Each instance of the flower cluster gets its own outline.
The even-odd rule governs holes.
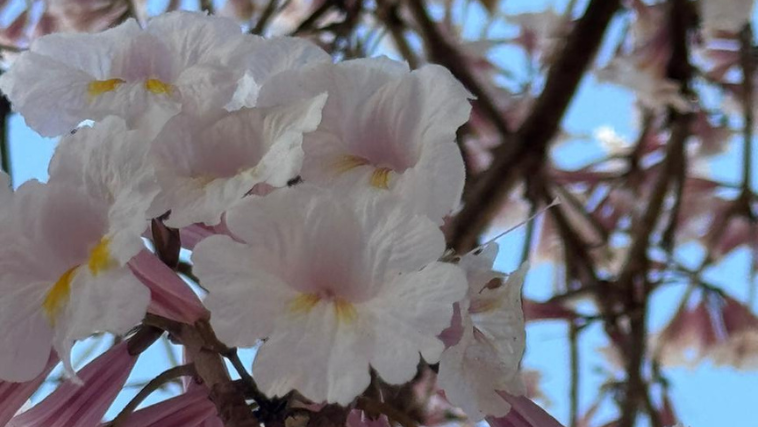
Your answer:
[[[146,312],[188,324],[207,316],[218,339],[229,347],[259,347],[251,372],[262,393],[273,398],[295,391],[310,402],[349,405],[378,377],[384,384],[404,385],[417,376],[419,363],[439,364],[439,386],[452,404],[462,407],[472,420],[505,416],[510,406],[503,396],[524,394],[518,370],[525,343],[520,294],[525,268],[509,276],[493,272],[496,244],[460,257],[449,256],[440,226],[459,204],[466,174],[455,131],[470,118],[469,92],[443,67],[428,65],[412,72],[406,64],[383,58],[350,60],[334,64],[327,53],[299,38],[266,39],[242,33],[233,21],[197,13],[175,12],[154,18],[142,29],[133,19],[99,34],[55,34],[38,39],[0,79],[0,87],[33,129],[46,136],[63,135],[49,169],[49,183],[27,182],[14,192],[0,184],[0,239],[14,244],[0,246],[0,380],[22,382],[38,379],[57,355],[72,380],[81,382],[70,363],[73,344],[97,332],[124,334],[143,321]],[[202,306],[169,266],[158,261],[161,231],[183,236],[198,283],[209,292]]]

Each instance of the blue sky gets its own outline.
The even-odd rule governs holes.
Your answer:
[[[758,426],[752,411],[758,388],[758,372],[744,372],[704,364],[695,369],[665,369],[665,373],[671,381],[671,393],[678,413],[686,424],[692,427],[706,427],[727,425]],[[546,408],[564,423],[568,415],[568,352],[566,326],[558,322],[545,322],[528,327],[528,348],[524,366],[544,372],[540,386],[551,402]],[[635,135],[632,93],[617,87],[598,83],[589,76],[584,82],[565,119],[564,126],[573,134],[590,134],[599,126],[610,126],[622,135],[632,139]],[[26,127],[21,116],[14,115],[10,121],[11,156],[14,182],[17,185],[31,178],[46,179],[46,168],[55,146],[55,141],[42,138]],[[598,326],[591,326],[583,335],[580,343],[582,379],[580,398],[582,411],[590,405],[610,368],[598,349],[607,344]],[[742,249],[734,252],[721,263],[708,271],[709,279],[740,299],[747,293],[748,253]],[[672,285],[656,293],[649,322],[651,330],[656,331],[667,322],[683,291],[683,285]],[[713,177],[725,182],[738,182],[741,162],[740,144],[732,144],[729,151],[710,162]],[[578,166],[602,154],[600,149],[586,142],[574,142],[562,146],[554,152],[556,159],[566,167]],[[163,346],[154,346],[140,361],[129,383],[151,379],[167,367],[168,360]],[[549,297],[553,271],[548,265],[539,265],[532,269],[525,286],[525,295],[537,299]],[[504,0],[504,10],[508,13],[542,10],[551,5],[561,12],[567,1],[531,0]],[[518,50],[508,46],[495,49],[496,60],[514,69],[524,63],[523,54]],[[511,271],[519,263],[520,251],[512,252],[502,249],[497,266],[504,271]],[[608,56],[624,24],[617,18],[600,55],[601,59]],[[503,248],[520,248],[524,230],[517,230],[500,240]],[[471,34],[477,33],[482,21],[482,14],[474,9],[469,15]],[[114,414],[138,389],[132,388],[123,393],[110,413]],[[505,27],[495,27],[491,36],[501,37],[513,34],[513,30]],[[606,404],[598,417],[609,421],[613,414],[613,404]],[[685,258],[696,258],[699,250],[693,248],[680,254]],[[165,396],[159,393],[149,399],[148,404]],[[577,11],[587,2],[580,0]],[[758,162],[758,150],[753,150],[755,154]]]

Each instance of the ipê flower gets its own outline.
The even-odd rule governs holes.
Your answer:
[[[14,244],[0,247],[0,341],[6,344],[0,350],[0,379],[11,381],[29,381],[44,370],[52,345],[64,364],[68,374],[74,375],[69,353],[75,341],[99,332],[125,333],[143,318],[150,296],[149,291],[118,260],[108,234],[108,204],[89,196],[80,188],[63,183],[42,184],[32,180],[21,186],[14,195],[10,210],[0,221],[0,238]]]
[[[486,416],[500,417],[507,414],[510,406],[500,395],[501,390],[518,396],[525,392],[519,369],[525,346],[525,327],[521,301],[521,290],[527,269],[526,264],[506,278],[503,274],[493,271],[493,264],[498,251],[498,244],[490,243],[476,252],[463,256],[459,264],[466,271],[469,285],[468,298],[460,304],[460,323],[462,330],[461,339],[443,352],[439,369],[438,384],[452,404],[461,407],[472,421],[479,421]]]
[[[429,65],[410,72],[407,65],[384,58],[350,60],[337,64],[318,64],[279,74],[271,80],[280,82],[262,88],[258,98],[264,102],[286,102],[326,92],[330,95],[322,112],[323,118],[317,130],[304,136],[303,147],[305,156],[301,175],[304,181],[344,191],[357,187],[363,191],[388,192],[396,195],[417,213],[427,216],[441,225],[443,217],[458,207],[465,177],[462,155],[455,141],[457,129],[468,120],[471,107],[468,99],[472,96],[444,67]]]
[[[225,211],[251,192],[256,184],[264,183],[277,187],[283,187],[300,172],[303,156],[301,145],[304,132],[315,130],[321,119],[321,110],[326,100],[326,93],[313,98],[282,106],[265,108],[247,108],[201,120],[189,115],[180,115],[172,118],[154,142],[152,152],[155,162],[155,171],[160,190],[148,212],[149,216],[159,216],[170,210],[170,216],[164,222],[169,226],[179,228],[198,223],[217,225]]]
[[[22,53],[9,70],[0,77],[0,88],[24,117],[28,125],[44,136],[56,136],[66,133],[85,120],[100,120],[109,115],[117,115],[127,120],[130,126],[153,121],[162,122],[181,110],[206,111],[214,107],[221,107],[229,102],[244,71],[230,66],[238,38],[243,37],[239,26],[231,20],[197,13],[174,12],[152,18],[144,30],[131,18],[115,28],[94,34],[52,34],[36,40],[27,52]]]
[[[220,339],[228,345],[248,348],[266,339],[258,351],[253,367],[253,373],[262,391],[271,396],[282,396],[294,389],[313,402],[348,404],[370,384],[370,366],[388,384],[402,384],[414,378],[421,356],[429,363],[437,363],[445,346],[436,336],[450,324],[454,304],[465,296],[465,276],[459,267],[437,261],[445,251],[443,234],[429,219],[404,209],[391,196],[366,194],[362,197],[341,195],[306,184],[295,187],[282,189],[264,197],[248,198],[226,213],[227,226],[238,242],[227,236],[210,236],[197,245],[193,254],[196,275],[210,292],[204,303],[212,312],[211,323]]]

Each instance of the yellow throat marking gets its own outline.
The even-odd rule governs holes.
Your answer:
[[[337,161],[333,165],[334,172],[339,175],[347,172],[361,166],[370,165],[372,163],[363,157],[352,155],[344,155]],[[374,187],[380,189],[388,189],[392,169],[384,167],[377,167],[372,172],[369,178],[369,184]]]
[[[319,295],[302,293],[291,301],[288,308],[291,313],[296,314],[307,314],[318,304],[323,300]],[[353,304],[341,298],[336,298],[327,302],[332,303],[337,320],[342,323],[351,324],[357,317],[357,310]]]
[[[99,95],[116,90],[118,86],[125,82],[124,80],[116,78],[113,79],[103,80],[96,80],[89,83],[87,89],[88,94],[92,100]]]
[[[156,79],[147,79],[145,82],[145,89],[152,93],[157,95],[164,94],[171,94],[174,88],[169,84],[165,83],[160,80]]]
[[[71,288],[71,283],[74,277],[77,267],[73,267],[67,271],[62,275],[48,292],[42,304],[43,311],[51,326],[55,326],[55,319],[69,300]]]
[[[92,275],[95,276],[115,266],[116,262],[111,256],[109,247],[110,239],[104,236],[100,241],[91,251],[88,266]]]
[[[390,173],[393,171],[389,168],[384,167],[382,168],[376,168],[372,173],[370,178],[370,182],[371,186],[381,189],[389,189],[389,185]]]
[[[351,155],[344,155],[337,161],[333,165],[334,169],[337,174],[342,174],[347,172],[358,167],[370,164],[369,161],[359,156]]]

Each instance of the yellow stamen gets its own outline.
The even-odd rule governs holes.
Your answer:
[[[157,79],[149,79],[145,81],[145,88],[154,94],[171,94],[173,89],[171,85],[163,82]]]
[[[338,321],[348,324],[352,323],[356,319],[357,315],[357,311],[353,304],[343,299],[338,298],[334,302],[335,308],[334,306],[335,311]]]
[[[342,174],[351,170],[358,167],[369,164],[370,162],[362,157],[351,155],[343,155],[339,160],[335,162],[333,166],[337,174]]]
[[[116,78],[112,79],[106,80],[96,80],[89,83],[88,86],[87,91],[90,97],[93,98],[99,95],[109,92],[113,91],[121,84],[125,82],[124,80]]]
[[[389,168],[376,168],[373,172],[370,178],[370,183],[372,187],[383,189],[389,189],[389,180],[391,169]]]
[[[318,304],[323,300],[318,294],[303,294],[305,293],[299,295],[291,301],[288,308],[291,313],[298,314],[308,313]],[[348,324],[353,322],[357,316],[357,311],[352,303],[341,298],[336,298],[328,302],[334,304],[334,311],[338,321]]]
[[[111,256],[109,249],[110,238],[105,237],[91,250],[88,266],[93,276],[96,276],[102,272],[107,270],[115,266],[116,262]]]
[[[63,274],[48,292],[42,305],[43,311],[52,327],[55,325],[55,319],[68,301],[69,300],[71,284],[77,267],[73,267]]]
[[[302,293],[290,302],[289,307],[289,311],[296,314],[303,313],[308,313],[318,304],[321,299],[318,295],[312,294],[306,294]]]

